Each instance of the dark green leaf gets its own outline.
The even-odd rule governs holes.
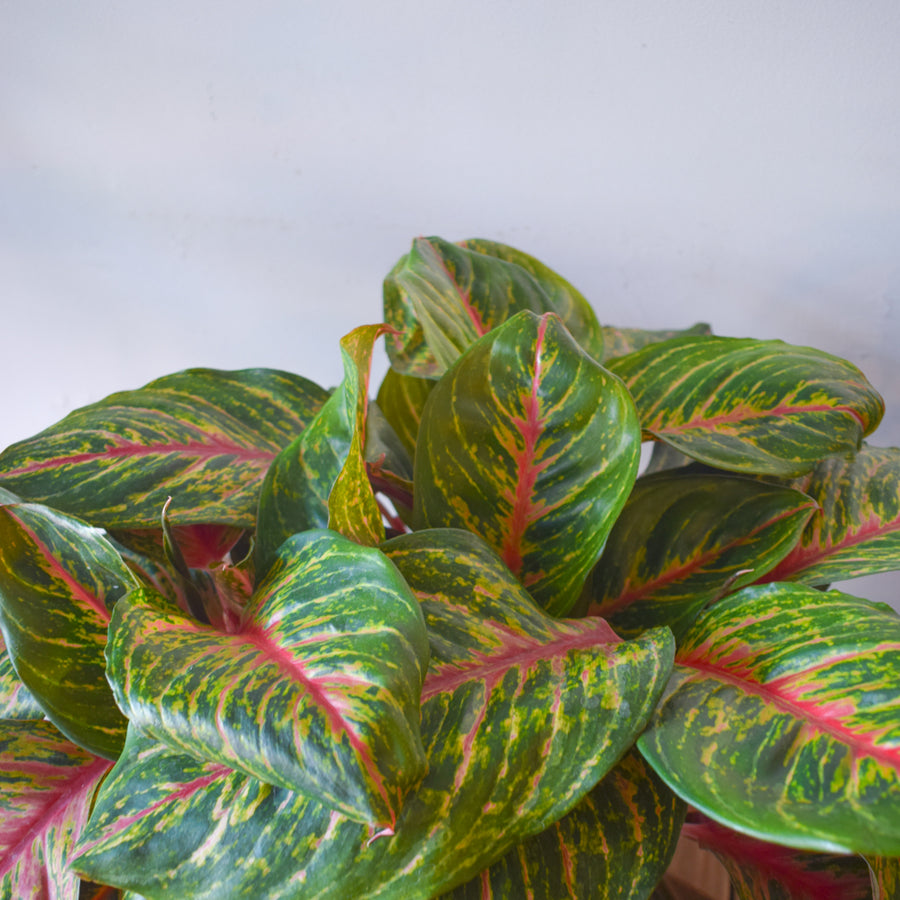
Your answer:
[[[693,335],[708,335],[712,333],[710,326],[706,323],[697,323],[685,329],[651,330],[632,328],[618,328],[607,325],[603,329],[605,348],[604,361],[630,354],[650,344],[678,337]]]
[[[589,614],[605,616],[620,634],[632,635],[645,628],[663,624],[670,625],[678,638],[707,603],[726,589],[735,590],[758,579],[792,548],[817,504],[799,491],[761,483],[752,479],[720,474],[681,474],[678,470],[640,478],[611,532],[606,547],[585,588]]]
[[[29,500],[36,500],[103,526],[125,528],[156,526],[168,495],[174,498],[173,520],[181,524],[214,522],[249,527],[254,523],[260,484],[272,460],[304,427],[328,396],[325,391],[306,379],[287,373],[263,369],[228,372],[197,368],[161,378],[138,390],[114,394],[97,403],[75,411],[34,438],[12,445],[0,455],[0,483]]]
[[[495,549],[541,605],[554,614],[565,614],[573,605],[634,482],[640,455],[639,429],[632,401],[621,383],[584,353],[554,315],[539,317],[524,311],[474,344],[433,389],[423,415],[415,464],[415,522],[418,527],[461,527],[479,535]]]
[[[401,374],[389,368],[379,389],[376,400],[379,407],[409,453],[410,457],[414,459],[419,425],[426,400],[435,383],[433,380]]]
[[[0,631],[0,719],[40,719],[44,717],[43,709],[34,697],[17,676],[6,648]]]
[[[705,336],[690,336],[651,344],[636,352],[609,362],[609,368],[623,379],[634,397],[645,434],[709,465],[740,472],[792,476],[806,473],[826,455],[856,452],[863,436],[874,430],[883,415],[883,401],[859,370],[844,360],[810,348],[789,345],[782,342]]]

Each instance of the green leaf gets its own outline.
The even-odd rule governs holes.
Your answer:
[[[630,354],[650,344],[685,336],[694,335],[709,335],[713,332],[707,323],[697,323],[685,329],[651,330],[632,328],[618,328],[606,325],[603,330],[605,346],[605,352],[604,361]]]
[[[624,380],[635,400],[645,435],[665,442],[690,457],[713,466],[739,472],[793,476],[807,472],[826,455],[856,452],[863,436],[875,430],[883,414],[883,400],[856,367],[846,361],[814,349],[772,341],[704,336],[689,336],[652,344],[621,358],[609,361],[609,368]]]
[[[640,456],[639,430],[633,405],[624,386],[583,352],[554,315],[539,317],[524,311],[474,344],[432,390],[423,416],[414,474],[414,521],[417,527],[461,527],[479,535],[493,547],[541,605],[554,614],[564,614],[573,606],[634,481]]]
[[[426,401],[435,383],[433,380],[407,375],[402,375],[393,369],[388,369],[380,386],[376,400],[378,406],[402,442],[411,458],[414,458],[419,425]]]
[[[797,581],[817,585],[900,569],[900,448],[865,447],[851,460],[835,458],[824,460],[806,477],[797,481],[795,486],[810,495],[821,509],[813,516],[793,551],[767,576],[765,580]]]
[[[900,618],[890,608],[834,591],[826,592],[798,585],[751,586],[716,603],[696,621],[678,650],[675,672],[649,728],[638,741],[642,753],[672,788],[690,804],[726,826],[759,839],[797,848],[824,852],[900,856],[900,691],[896,690],[900,671]]]
[[[604,616],[621,635],[632,635],[647,627],[667,624],[679,637],[705,605],[726,590],[733,590],[757,580],[792,548],[817,504],[803,493],[741,477],[718,474],[682,474],[675,469],[639,479],[612,530],[602,556],[587,582],[584,599],[589,599],[588,614]]]
[[[409,253],[398,262],[384,281],[384,316],[395,332],[386,340],[392,368],[403,374],[437,379],[475,341],[522,310],[538,313],[556,312],[564,318],[571,304],[568,298],[558,305],[531,274],[519,265],[495,256],[472,251],[436,237],[415,239]]]
[[[543,615],[490,551],[467,533],[424,532],[389,541],[385,548],[407,577],[426,573],[439,559],[456,577],[435,579],[435,592],[421,602],[428,622],[434,665],[423,689],[422,730],[430,770],[421,784],[408,795],[393,836],[374,839],[365,827],[314,801],[168,749],[132,731],[120,762],[101,789],[90,825],[80,844],[79,872],[153,896],[165,892],[198,900],[235,896],[346,898],[389,896],[424,900],[467,880],[518,842],[544,829],[576,805],[618,759],[647,721],[670,670],[674,642],[664,629],[620,643],[602,620],[555,621]],[[457,602],[463,594],[469,602],[468,611]]]
[[[99,525],[122,528],[156,526],[168,495],[174,498],[173,514],[177,523],[218,523],[251,527],[254,523],[260,484],[274,456],[298,434],[323,403],[327,393],[312,382],[295,375],[264,368],[231,372],[196,368],[155,380],[141,389],[114,394],[101,401],[78,410],[29,440],[15,444],[0,454],[0,483],[29,500],[39,501]]]
[[[38,701],[48,718],[70,739],[90,752],[115,759],[124,743],[126,723],[115,703],[105,676],[104,648],[110,613],[117,601],[137,584],[135,578],[103,531],[41,505],[24,503],[0,506],[0,624],[8,651],[18,676]]]
[[[43,710],[38,702],[21,681],[16,673],[6,649],[2,634],[0,631],[0,720],[7,719],[42,719],[44,715]]]
[[[604,357],[606,330],[600,326],[593,308],[579,291],[566,280],[534,257],[510,246],[486,239],[469,239],[459,242],[460,247],[520,266],[534,278],[552,302],[552,310],[558,314],[568,330],[584,350],[600,363]]]
[[[0,899],[21,900],[25,898],[56,898],[60,900],[78,900],[79,879],[68,865],[74,842],[86,822],[95,788],[112,764],[81,749],[63,738],[51,723],[40,721],[0,721]]]
[[[873,885],[873,895],[876,900],[900,900],[900,859],[896,858],[875,857],[867,860],[871,868],[871,877]]]
[[[801,851],[757,840],[735,832],[702,817],[700,822],[686,824],[684,833],[715,854],[727,870],[739,900],[868,900],[872,897],[868,867],[861,857]]]
[[[426,767],[418,726],[418,703],[428,656],[427,636],[419,605],[402,578],[379,550],[361,547],[337,534],[321,531],[295,535],[283,545],[269,573],[252,598],[237,633],[224,634],[188,618],[148,591],[136,591],[119,602],[110,625],[107,672],[117,700],[134,726],[177,750],[235,768],[270,784],[310,793],[360,821],[392,827],[406,790],[421,779]]]
[[[278,455],[265,477],[259,504],[256,551],[257,571],[264,574],[284,540],[297,532],[328,527],[367,545],[375,545],[385,537],[380,512],[365,471],[364,449],[369,369],[375,340],[387,329],[382,325],[360,326],[340,340],[345,378],[324,404],[309,427]]]
[[[465,884],[445,895],[446,900],[520,900],[566,900],[577,897],[599,900],[644,900],[662,877],[674,853],[685,812],[685,804],[672,793],[635,751],[629,752],[571,812],[543,832],[514,848],[496,863]]]

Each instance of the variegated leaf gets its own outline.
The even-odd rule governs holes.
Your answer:
[[[725,590],[735,590],[758,579],[792,548],[817,504],[801,492],[726,474],[682,474],[676,470],[639,478],[611,532],[602,556],[587,582],[582,600],[589,600],[588,614],[604,616],[621,635],[633,635],[648,627],[666,624],[680,636],[703,607]]]
[[[814,498],[821,509],[812,517],[794,550],[764,579],[800,582],[817,585],[900,569],[900,449],[865,446],[853,459],[829,458],[820,463],[811,474],[796,483],[796,487]]]
[[[665,629],[650,633],[633,642],[620,643],[601,620],[554,621],[542,614],[494,555],[472,536],[461,532],[421,532],[390,541],[384,547],[409,578],[441,559],[456,578],[438,578],[432,594],[422,597],[435,662],[423,689],[422,728],[430,770],[420,786],[409,793],[392,836],[375,839],[363,826],[318,803],[210,763],[203,763],[130,732],[127,749],[101,792],[76,866],[88,875],[156,897],[165,893],[201,900],[231,896],[265,896],[267,900],[308,897],[363,900],[372,896],[426,900],[465,881],[520,841],[545,828],[576,805],[629,746],[651,712],[670,669],[673,642]]]
[[[266,782],[309,793],[359,820],[392,828],[406,790],[421,779],[426,767],[418,726],[419,698],[428,657],[427,635],[418,603],[397,571],[378,550],[362,547],[336,534],[322,530],[295,535],[285,543],[245,611],[236,634],[224,634],[188,618],[151,592],[135,591],[116,607],[109,629],[108,676],[117,700],[135,726],[177,750],[233,767]]]
[[[566,313],[566,302],[561,310],[530,273],[515,263],[464,248],[436,237],[414,239],[410,252],[400,259],[384,281],[384,316],[395,332],[386,340],[392,368],[403,374],[437,379],[476,340],[524,309],[539,314],[549,312]]]
[[[520,266],[532,276],[551,300],[553,311],[559,315],[569,331],[583,349],[599,362],[604,359],[606,330],[600,326],[593,308],[579,291],[565,279],[536,258],[508,245],[485,239],[477,238],[458,242],[461,247]]]
[[[19,679],[16,673],[6,649],[2,633],[0,631],[0,719],[40,719],[44,717],[44,712],[37,700]]]
[[[385,537],[380,512],[365,471],[364,450],[369,370],[374,343],[386,329],[382,324],[358,327],[340,340],[345,374],[342,383],[331,395],[308,428],[279,454],[266,475],[260,498],[256,537],[257,572],[266,571],[280,545],[293,534],[310,529],[330,527],[362,543],[374,545]]]
[[[685,804],[673,794],[635,751],[631,751],[611,770],[577,807],[543,832],[516,847],[469,882],[443,896],[448,900],[568,900],[573,897],[594,900],[645,900],[664,873],[674,853],[685,812]]]
[[[701,817],[701,821],[685,825],[684,832],[705,848],[714,852],[728,871],[738,900],[871,900],[869,869],[862,857],[801,851],[757,840]]]
[[[416,527],[462,527],[486,539],[544,608],[560,616],[572,608],[634,481],[640,456],[639,428],[631,399],[623,385],[580,349],[557,317],[522,312],[474,344],[433,389],[423,415],[415,463],[414,520]]]
[[[798,585],[751,586],[716,603],[696,621],[680,646],[672,679],[647,731],[639,739],[640,750],[672,788],[697,809],[730,828],[764,840],[796,848],[825,852],[900,856],[900,618],[890,608],[834,591],[826,592]]]
[[[64,739],[49,721],[0,721],[0,899],[5,900],[78,900],[80,880],[68,866],[74,844],[87,820],[94,791],[99,781],[111,767],[111,763],[93,755]]]
[[[137,390],[114,394],[101,401],[78,410],[31,439],[12,445],[0,455],[0,484],[28,499],[39,501],[109,528],[155,527],[167,497],[174,497],[173,518],[179,524],[211,522],[253,527],[261,482],[275,455],[301,432],[328,396],[323,389],[302,377],[264,368],[231,372],[196,368],[161,378]]]
[[[872,895],[874,900],[900,900],[900,858],[873,857],[867,860],[870,866],[870,875],[873,888]]]
[[[124,741],[126,723],[116,705],[105,677],[104,649],[110,613],[117,601],[138,583],[104,532],[81,521],[38,504],[23,503],[0,506],[0,626],[17,674],[40,704],[46,715],[66,737],[93,753],[115,759]]]
[[[623,379],[635,399],[644,433],[708,465],[740,472],[793,476],[808,472],[826,455],[856,452],[863,436],[875,430],[883,414],[883,400],[858,369],[846,361],[817,350],[771,341],[704,336],[689,336],[651,344],[632,354],[609,361],[609,368]]]
[[[431,390],[435,384],[434,380],[407,375],[403,375],[389,368],[379,388],[376,399],[378,406],[402,442],[411,458],[414,458],[419,425],[424,407]]]
[[[605,349],[604,361],[630,354],[650,344],[678,337],[693,335],[709,335],[713,332],[707,323],[697,323],[685,329],[651,330],[635,328],[619,328],[607,325],[603,329]]]

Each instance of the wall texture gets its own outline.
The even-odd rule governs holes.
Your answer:
[[[679,327],[705,319],[721,334],[779,337],[834,352],[855,361],[885,395],[889,412],[873,443],[900,445],[900,18],[895,0],[724,3],[707,0],[619,3],[462,0],[453,4],[404,0],[161,4],[0,2],[0,286],[3,308],[0,445],[28,436],[77,406],[187,366],[278,366],[333,384],[341,377],[337,340],[355,324],[380,319],[380,279],[416,234],[492,237],[538,255],[584,290],[606,323]],[[897,579],[868,580],[868,596],[898,597]]]

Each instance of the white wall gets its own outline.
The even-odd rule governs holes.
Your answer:
[[[492,237],[540,256],[581,288],[607,323],[675,327],[706,319],[722,334],[780,337],[835,352],[857,362],[886,397],[889,412],[873,443],[900,445],[900,8],[896,0],[689,0],[682,2],[339,0],[304,2],[74,3],[0,0],[0,299],[4,322],[0,374],[0,446],[28,436],[77,406],[189,365],[283,367],[331,385],[341,378],[336,340],[354,325],[380,319],[380,280],[416,234]],[[887,575],[867,583],[869,596],[900,596],[900,580]]]

